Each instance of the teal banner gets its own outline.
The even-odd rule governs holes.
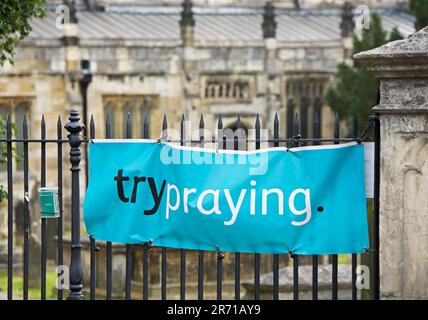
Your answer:
[[[353,143],[337,145],[291,148],[274,148],[252,151],[215,150],[177,146],[152,140],[94,140],[89,145],[89,183],[84,202],[84,218],[87,231],[97,240],[134,244],[152,241],[154,246],[204,250],[258,253],[323,254],[360,253],[369,248],[364,176],[364,146]]]

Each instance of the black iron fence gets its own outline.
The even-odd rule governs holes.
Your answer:
[[[106,256],[105,265],[97,265],[98,242],[89,234],[90,252],[90,274],[89,283],[83,283],[81,248],[80,164],[82,156],[82,143],[85,147],[91,140],[97,137],[94,119],[91,116],[88,138],[82,135],[86,130],[77,111],[71,111],[65,128],[69,133],[67,138],[63,139],[63,126],[60,116],[57,122],[57,137],[52,139],[46,138],[46,128],[44,116],[41,121],[40,139],[30,139],[28,135],[28,122],[25,116],[22,126],[22,138],[13,138],[13,126],[9,116],[7,122],[7,136],[0,139],[0,143],[6,143],[7,180],[7,299],[14,299],[14,196],[14,174],[13,165],[15,144],[23,144],[23,219],[22,270],[22,296],[24,300],[29,299],[29,244],[30,222],[29,207],[29,144],[40,144],[40,187],[46,186],[46,144],[53,144],[57,145],[57,179],[60,215],[56,220],[56,256],[55,263],[59,266],[64,264],[63,235],[64,210],[63,163],[64,144],[69,144],[70,150],[69,158],[71,165],[71,204],[70,208],[71,226],[71,255],[69,273],[70,281],[68,299],[83,299],[89,285],[89,299],[96,299],[96,274],[100,267],[106,269],[105,299],[112,299],[113,275],[113,246],[110,241],[103,244]],[[300,136],[299,121],[297,113],[293,124],[292,137],[280,138],[280,122],[277,115],[274,120],[272,137],[261,138],[261,126],[258,115],[255,124],[255,139],[246,138],[246,144],[254,143],[255,149],[260,149],[262,142],[277,147],[285,145],[291,148],[306,145],[318,145],[324,143],[361,142],[367,139],[368,133],[372,132],[375,145],[375,179],[373,209],[371,254],[373,261],[370,280],[374,299],[379,299],[379,238],[378,234],[380,137],[379,122],[376,116],[370,117],[367,129],[360,133],[357,118],[353,121],[353,137],[340,137],[340,122],[337,114],[334,120],[333,137],[323,138],[317,136],[321,131],[318,114],[314,115],[312,131],[315,135],[310,138]],[[207,267],[216,268],[216,298],[221,300],[223,296],[223,263],[224,253],[217,249],[216,258],[216,265],[206,266],[204,251],[198,251],[197,268],[197,299],[204,299],[204,273]],[[40,299],[46,299],[47,263],[47,240],[46,218],[41,218],[40,287]],[[176,142],[182,144],[189,143],[203,147],[207,140],[217,144],[222,148],[226,148],[228,142],[226,136],[206,139],[203,133],[205,124],[202,116],[199,124],[200,136],[197,140],[188,139],[186,135],[183,115],[181,122],[181,138]],[[124,299],[131,299],[133,250],[140,250],[141,246],[127,244],[125,250],[125,286]],[[143,271],[142,298],[149,299],[149,251],[155,249],[152,243],[147,243],[142,246],[143,251],[142,260]],[[168,299],[167,290],[167,261],[169,248],[155,248],[160,251],[160,299]],[[280,254],[272,254],[272,300],[280,299]],[[186,255],[189,250],[180,249],[179,278],[179,299],[186,299]],[[234,299],[241,299],[241,254],[237,251],[234,255]],[[338,299],[338,255],[331,255],[331,299]],[[254,254],[254,299],[260,299],[261,282],[260,254]],[[312,255],[312,299],[317,300],[319,295],[318,284],[319,256]],[[299,299],[299,255],[291,254],[293,268],[293,299]],[[357,278],[357,254],[352,254],[351,263],[352,285],[352,299],[358,299]],[[105,126],[105,138],[112,138],[112,125],[108,114]],[[168,123],[165,115],[162,126],[162,138],[168,141]],[[131,116],[129,114],[126,125],[126,138],[132,138]],[[141,129],[141,138],[149,138],[147,118]],[[233,148],[239,149],[239,135],[233,137]],[[58,301],[64,298],[64,289],[59,288],[57,292]],[[221,133],[223,128],[221,114],[216,125]],[[241,121],[238,115],[235,130],[241,129]]]

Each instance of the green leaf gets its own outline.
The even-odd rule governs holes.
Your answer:
[[[428,1],[426,0],[410,0],[409,6],[410,10],[415,16],[416,17],[415,24],[415,30],[419,30],[427,26],[428,26]]]
[[[378,91],[379,83],[365,67],[355,63],[354,68],[343,63],[338,66],[337,81],[336,86],[328,90],[326,98],[333,111],[338,112],[340,118],[348,122],[350,130],[352,127],[352,122],[355,115],[359,118],[360,132],[365,128],[368,118],[372,113],[372,108],[377,104]],[[354,49],[354,53],[369,50],[387,43],[388,41],[401,39],[402,37],[397,28],[394,28],[389,35],[384,31],[380,17],[377,13],[371,14],[371,21],[370,28],[363,30],[361,37],[353,36]]]
[[[46,3],[46,0],[0,0],[0,66],[4,64],[7,61],[13,64],[13,58],[15,53],[15,49],[19,42],[29,35],[32,29],[31,26],[31,22],[33,18],[41,18],[45,16],[44,7]]]

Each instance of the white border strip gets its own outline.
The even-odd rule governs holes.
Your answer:
[[[276,151],[295,152],[311,150],[322,150],[337,149],[349,147],[354,146],[359,144],[356,142],[351,142],[342,144],[324,145],[310,146],[289,148],[283,147],[273,147],[255,150],[248,151],[240,150],[229,150],[205,148],[184,146],[176,145],[172,143],[166,142],[160,142],[159,144],[167,145],[174,149],[193,151],[214,153],[235,154],[253,154]],[[147,139],[94,139],[89,143],[152,143],[157,144],[159,140]]]

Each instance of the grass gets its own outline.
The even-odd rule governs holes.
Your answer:
[[[338,263],[341,264],[349,264],[350,262],[350,255],[348,254],[339,254],[338,257]]]
[[[56,285],[57,275],[55,270],[48,270],[46,276],[46,299],[51,300],[57,299],[57,294]],[[13,295],[14,299],[18,299],[23,297],[23,279],[22,274],[15,274],[13,277]],[[0,274],[0,292],[7,294],[7,273],[3,269]],[[40,299],[40,286],[30,286],[28,291],[29,299]]]

